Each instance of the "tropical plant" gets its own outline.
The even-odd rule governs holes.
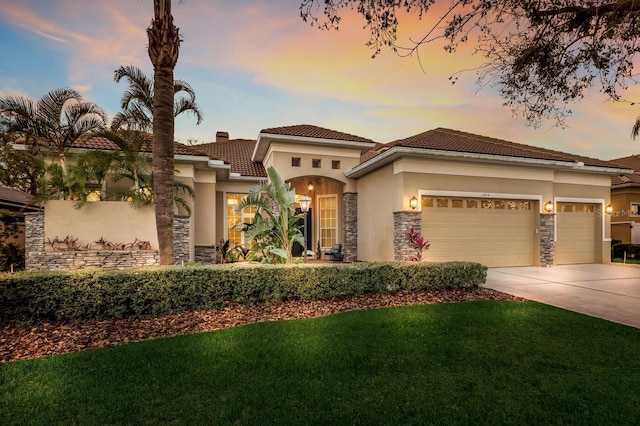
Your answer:
[[[413,228],[403,234],[408,239],[410,243],[416,251],[415,255],[409,258],[410,261],[423,261],[423,252],[429,248],[431,243],[422,236],[421,236],[419,232]]]
[[[120,101],[122,111],[117,113],[112,120],[111,127],[113,131],[124,128],[148,131],[153,128],[153,114],[154,82],[139,68],[132,65],[120,66],[114,73],[114,80],[119,83],[123,78],[127,80],[128,85]],[[173,104],[174,118],[183,113],[192,113],[197,119],[196,125],[202,122],[202,114],[196,102],[196,93],[189,83],[183,80],[173,80],[173,87],[174,100]]]
[[[0,112],[5,118],[7,132],[16,133],[24,137],[26,144],[37,144],[50,148],[57,154],[61,168],[66,174],[66,151],[84,134],[102,129],[105,123],[105,113],[100,107],[93,103],[83,101],[81,95],[76,90],[69,88],[62,88],[50,91],[37,101],[19,96],[9,96],[0,98]]]
[[[155,213],[160,255],[159,264],[173,264],[173,192],[174,148],[174,119],[175,115],[174,100],[175,88],[173,74],[175,66],[178,60],[180,43],[179,29],[173,24],[173,18],[171,12],[171,0],[154,0],[154,18],[147,32],[149,41],[148,50],[149,56],[154,68],[153,93],[153,158],[155,206]]]
[[[298,222],[304,218],[304,214],[295,214],[295,191],[291,188],[289,183],[284,182],[274,166],[267,169],[268,180],[251,188],[248,195],[242,199],[235,210],[240,211],[247,207],[256,207],[256,213],[251,224],[247,224],[245,231],[247,236],[255,242],[248,255],[248,260],[254,260],[258,258],[264,263],[292,263],[292,255],[291,251],[293,244],[297,242],[304,246],[304,238],[298,227]]]
[[[38,190],[38,181],[43,175],[45,171],[45,165],[43,161],[37,157],[37,153],[38,147],[32,145],[28,146],[24,146],[24,150],[17,150],[11,144],[16,142],[16,137],[2,131],[2,126],[0,126],[1,139],[0,144],[0,184],[6,186],[16,189],[35,196]]]

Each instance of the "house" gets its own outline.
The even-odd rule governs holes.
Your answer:
[[[33,198],[31,195],[16,189],[0,185],[0,209],[10,212],[16,216],[18,233],[7,240],[7,242],[13,243],[21,248],[25,248],[24,221],[24,213],[37,211],[37,208],[32,205]]]
[[[612,210],[611,225],[611,235],[613,240],[617,240],[627,244],[640,244],[640,155],[634,155],[617,159],[611,161],[633,170],[628,173],[612,176],[611,197]]]
[[[266,168],[273,166],[298,194],[310,196],[312,200],[307,217],[307,250],[326,250],[336,243],[343,244],[344,261],[375,261],[406,260],[414,252],[403,234],[413,228],[432,242],[425,259],[432,261],[462,260],[475,261],[491,266],[518,266],[581,263],[606,263],[610,261],[610,216],[604,212],[610,203],[611,177],[632,172],[619,164],[448,129],[440,128],[384,144],[362,137],[311,125],[296,125],[263,129],[255,140],[231,139],[226,132],[217,132],[215,142],[194,146],[176,145],[177,178],[195,188],[196,196],[190,203],[192,214],[189,218],[176,211],[185,224],[184,247],[183,260],[214,261],[217,242],[229,239],[236,245],[249,244],[238,224],[248,221],[253,212],[237,212],[235,207],[253,185],[266,179]],[[132,227],[151,241],[152,248],[158,247],[153,232],[153,215],[149,213],[136,224],[125,222],[118,201],[109,214],[100,213],[100,226],[89,226],[88,241],[105,233]],[[70,207],[49,207],[63,202],[47,203],[47,216],[53,216],[44,233],[78,232],[79,214],[91,215],[101,202],[74,212]],[[100,147],[107,150],[107,141],[84,142],[81,148]],[[66,228],[59,226],[62,217]]]

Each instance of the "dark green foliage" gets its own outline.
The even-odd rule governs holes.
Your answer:
[[[461,262],[439,263],[371,263],[336,265],[268,265],[243,264],[190,267],[174,267],[128,270],[101,270],[77,272],[20,273],[0,276],[0,322],[80,319],[97,318],[119,318],[164,315],[192,310],[218,309],[225,302],[253,304],[286,300],[315,300],[358,295],[368,292],[394,292],[400,290],[435,289],[469,287],[476,287],[486,280],[486,267],[478,264]]]
[[[10,271],[23,270],[25,266],[25,250],[21,248],[17,245],[13,243],[10,243],[0,246],[0,271]]]
[[[640,245],[636,244],[617,244],[612,246],[612,258],[615,259],[617,258],[622,259],[626,257],[628,259],[640,259]]]

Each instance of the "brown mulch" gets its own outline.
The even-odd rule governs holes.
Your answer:
[[[345,311],[422,304],[449,303],[472,300],[525,300],[485,288],[470,288],[450,290],[400,292],[392,294],[368,294],[351,298],[316,301],[291,301],[253,306],[229,304],[218,310],[190,312],[155,318],[91,320],[58,322],[43,322],[33,325],[16,324],[2,325],[0,329],[0,362],[39,357],[115,345],[152,338],[201,331],[209,331],[263,321],[271,321],[317,317]]]

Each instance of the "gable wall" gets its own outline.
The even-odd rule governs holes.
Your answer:
[[[356,185],[355,180],[347,178],[343,172],[359,164],[360,154],[359,149],[353,149],[285,143],[271,143],[270,147],[265,156],[263,163],[266,169],[273,165],[285,181],[301,176],[323,176],[341,181],[346,184],[345,192],[355,191]],[[292,157],[297,157],[301,159],[301,167],[292,167]],[[312,159],[321,159],[321,168],[312,168]],[[340,169],[332,169],[332,160],[340,160]]]

